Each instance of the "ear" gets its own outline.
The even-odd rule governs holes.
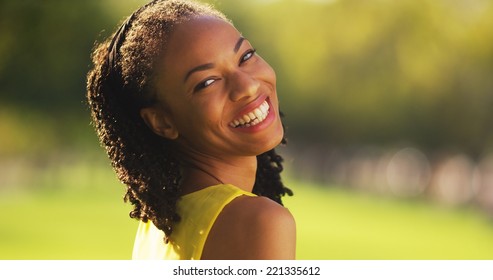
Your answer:
[[[162,110],[163,109],[152,107],[149,107],[140,109],[140,114],[142,118],[149,128],[155,133],[165,138],[172,140],[178,138],[178,132],[173,122],[171,117]]]

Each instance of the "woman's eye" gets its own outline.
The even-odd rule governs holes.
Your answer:
[[[203,89],[209,86],[215,82],[215,79],[207,79],[203,81],[198,84],[194,89],[194,91],[198,91]]]
[[[255,49],[250,49],[252,50],[249,50],[243,55],[241,59],[240,64],[248,60],[253,57],[256,51]]]

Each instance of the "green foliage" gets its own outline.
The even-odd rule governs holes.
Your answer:
[[[238,28],[251,40],[258,50],[275,68],[278,74],[278,89],[283,109],[287,114],[286,122],[290,128],[290,137],[301,143],[321,142],[334,145],[389,144],[403,141],[417,145],[425,149],[455,149],[478,155],[493,144],[493,132],[489,127],[493,114],[490,109],[493,104],[493,81],[490,77],[493,69],[493,2],[484,0],[404,0],[400,1],[378,0],[363,1],[359,0],[319,1],[296,0],[260,1],[213,0],[214,4],[232,18]],[[26,115],[37,110],[39,116],[57,120],[73,114],[78,119],[88,117],[85,108],[85,76],[89,68],[89,57],[94,41],[107,37],[121,20],[145,1],[122,2],[113,0],[68,2],[52,1],[14,1],[2,0],[0,6],[0,101]],[[64,134],[73,133],[59,128],[62,124],[54,121],[52,130]]]
[[[287,122],[291,129],[291,136],[302,142],[328,142],[334,145],[367,144],[386,144],[405,141],[430,149],[453,148],[472,153],[479,153],[492,144],[493,136],[489,124],[493,118],[491,107],[493,103],[493,83],[490,77],[493,72],[493,6],[490,1],[445,1],[415,0],[395,1],[375,0],[369,1],[343,0],[318,3],[306,1],[270,1],[266,4],[248,2],[239,8],[236,2],[230,6],[224,5],[226,10],[255,43],[260,53],[275,65],[279,75],[279,90],[283,107],[288,116]]]
[[[27,107],[45,110],[70,111],[76,110],[80,112],[85,89],[85,74],[88,69],[89,58],[88,54],[101,27],[101,20],[97,22],[89,19],[96,18],[104,18],[96,1],[80,2],[50,1],[3,1],[0,10],[0,32],[2,36],[2,41],[0,49],[0,81],[2,85],[1,92],[4,101]]]

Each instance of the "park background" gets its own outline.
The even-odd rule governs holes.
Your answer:
[[[493,0],[285,0],[255,1],[217,0],[208,1],[227,14],[277,72],[279,96],[287,127],[289,145],[278,149],[285,158],[285,182],[296,194],[283,200],[297,220],[298,233],[297,256],[301,259],[493,259],[493,62]],[[130,206],[123,203],[124,186],[118,182],[91,126],[85,98],[86,73],[90,68],[90,54],[95,42],[103,40],[134,10],[146,2],[138,0],[41,1],[37,0],[0,0],[0,259],[130,259],[137,222],[128,218]]]

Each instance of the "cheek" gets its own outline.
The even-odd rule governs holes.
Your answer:
[[[211,124],[217,123],[221,120],[224,106],[223,105],[224,100],[220,99],[221,94],[218,88],[218,91],[210,92],[205,95],[196,103],[194,105],[191,109],[194,110],[194,114],[200,123],[201,122]]]
[[[273,84],[274,85],[276,85],[276,74],[273,68],[268,64],[266,64],[266,66],[267,70],[266,68],[267,75]]]
[[[257,70],[263,80],[271,84],[275,87],[276,83],[276,74],[274,70],[266,61],[261,58],[260,59],[258,69],[259,70]]]
[[[190,134],[198,135],[203,133],[207,134],[209,130],[213,130],[221,123],[222,119],[222,108],[219,101],[211,98],[208,98],[207,102],[198,102],[189,104],[186,109],[182,110],[177,116],[178,117],[177,122],[178,129],[183,131],[183,133]]]

